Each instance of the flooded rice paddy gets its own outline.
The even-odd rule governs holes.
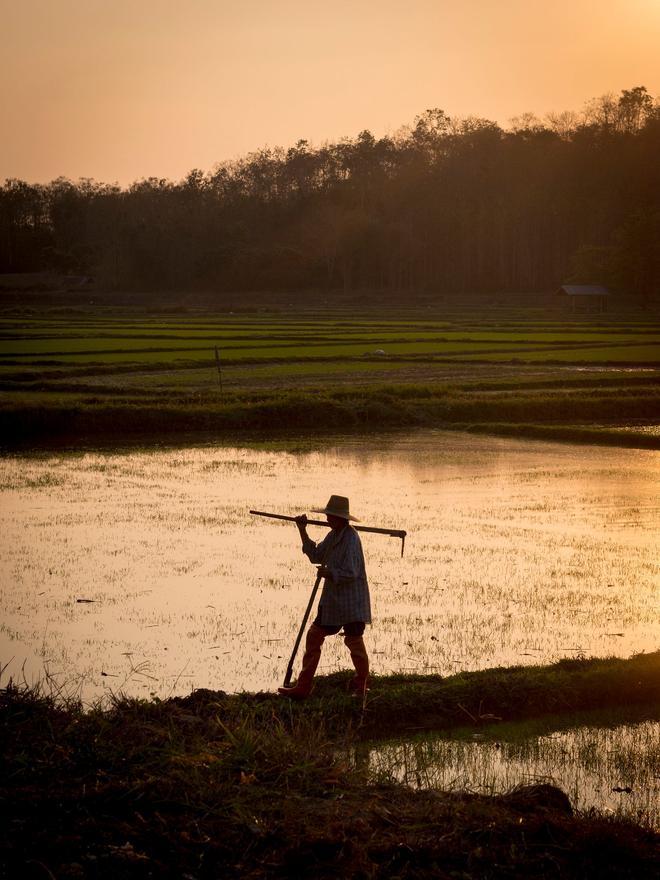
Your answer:
[[[426,735],[418,739],[390,743],[356,754],[357,759],[367,763],[372,778],[381,782],[399,782],[415,788],[467,791],[489,795],[505,793],[520,784],[550,783],[559,787],[568,795],[574,809],[584,812],[594,809],[602,813],[624,816],[660,829],[660,722],[647,720],[615,725],[589,724],[583,722],[570,729],[561,729],[539,735],[509,739],[506,735],[515,732],[509,724],[506,730],[491,729],[488,733],[473,734],[461,739]]]
[[[44,680],[89,700],[116,691],[139,696],[183,694],[198,686],[232,691],[272,689],[280,684],[316,572],[302,555],[295,525],[250,516],[250,508],[293,514],[324,506],[331,493],[348,494],[353,511],[365,524],[409,530],[404,558],[398,541],[377,535],[363,535],[375,622],[366,635],[374,672],[450,673],[502,665],[552,662],[565,656],[621,656],[657,649],[660,638],[660,571],[658,545],[660,456],[652,451],[562,445],[429,431],[409,435],[330,439],[322,447],[305,442],[268,448],[215,446],[142,451],[90,452],[7,456],[0,459],[0,656],[3,680]],[[348,655],[340,639],[326,641],[320,672],[347,668]],[[324,531],[310,526],[310,535],[320,538]]]

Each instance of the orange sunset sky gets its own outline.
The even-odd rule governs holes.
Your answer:
[[[209,171],[216,163],[267,146],[288,146],[303,138],[315,145],[370,129],[376,136],[392,133],[429,107],[440,107],[453,116],[479,115],[507,125],[510,118],[522,113],[578,110],[592,97],[644,84],[655,97],[660,91],[660,0],[389,0],[119,0],[0,0],[0,182],[9,176],[42,183],[60,175],[127,184],[148,175],[178,180],[194,167]]]

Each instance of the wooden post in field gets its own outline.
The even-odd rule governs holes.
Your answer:
[[[221,393],[223,391],[221,371],[221,362],[218,348],[216,345],[215,350],[215,358],[218,374],[219,384]]]

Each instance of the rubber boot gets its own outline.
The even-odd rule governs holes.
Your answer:
[[[350,652],[356,674],[349,684],[349,690],[359,696],[364,696],[368,688],[369,670],[369,661],[364,641],[362,636],[345,636],[344,641]]]
[[[295,686],[291,687],[279,687],[278,693],[293,699],[304,699],[311,693],[313,678],[320,659],[322,646],[325,639],[325,632],[313,623],[307,633],[305,650],[302,662],[302,668]]]

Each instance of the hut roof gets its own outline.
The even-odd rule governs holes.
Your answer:
[[[557,292],[558,294],[562,294],[570,296],[609,296],[609,291],[606,287],[599,285],[562,285]]]

